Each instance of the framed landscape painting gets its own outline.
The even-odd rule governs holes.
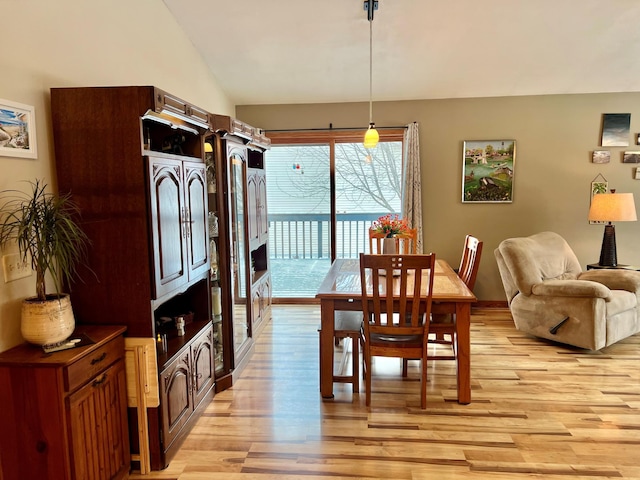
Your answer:
[[[16,157],[33,158],[37,158],[35,122],[34,107],[17,103],[6,100],[0,99],[0,155]]]
[[[513,183],[515,156],[515,140],[480,140],[478,141],[464,141],[463,148],[463,164],[462,203],[511,203],[513,199]]]

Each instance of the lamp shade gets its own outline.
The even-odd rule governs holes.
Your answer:
[[[591,201],[588,217],[589,221],[617,222],[622,221],[636,221],[637,219],[634,198],[632,193],[604,193],[594,195]]]
[[[368,149],[376,147],[379,141],[379,135],[373,123],[371,123],[365,134],[364,142],[364,147]]]

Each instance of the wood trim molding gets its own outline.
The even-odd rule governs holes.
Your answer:
[[[272,145],[283,144],[299,144],[322,143],[328,143],[332,141],[341,142],[362,142],[366,128],[360,130],[332,130],[277,132],[265,132],[266,136],[271,139]],[[403,141],[405,128],[398,129],[379,129],[380,141]]]

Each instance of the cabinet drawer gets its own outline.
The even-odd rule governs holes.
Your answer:
[[[65,391],[70,392],[74,391],[117,360],[123,357],[124,347],[124,338],[119,336],[72,364],[64,368],[64,373],[63,371]]]

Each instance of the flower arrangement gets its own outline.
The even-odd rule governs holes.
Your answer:
[[[407,233],[410,229],[406,219],[400,219],[397,214],[388,214],[378,218],[377,220],[373,222],[372,227],[373,231],[384,234],[388,239],[398,235]]]

